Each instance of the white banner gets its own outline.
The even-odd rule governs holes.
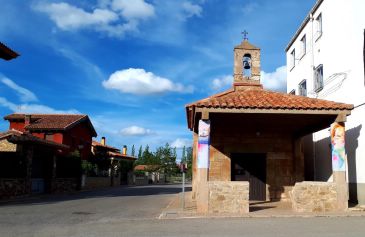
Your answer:
[[[208,120],[200,120],[198,130],[199,128],[198,139],[198,168],[209,168],[209,155],[210,135],[210,121]]]

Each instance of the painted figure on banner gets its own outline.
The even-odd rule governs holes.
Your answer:
[[[209,153],[210,133],[210,121],[208,120],[201,120],[199,121],[198,144],[198,168],[209,168]]]
[[[346,169],[346,163],[345,142],[345,128],[343,123],[333,123],[331,127],[331,137],[332,157],[332,163],[333,171],[345,171]]]

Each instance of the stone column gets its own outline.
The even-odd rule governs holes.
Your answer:
[[[56,167],[57,169],[56,164],[56,156],[57,155],[53,154],[52,159],[52,167],[51,180],[50,184],[51,183],[50,191],[53,192],[57,192],[56,181]],[[55,152],[57,151],[52,151]]]
[[[32,174],[32,162],[33,158],[34,150],[33,146],[29,145],[31,146],[23,146],[23,147],[25,154],[26,169],[25,184],[25,189],[27,194],[31,194],[32,188],[32,182],[31,178]]]
[[[210,134],[210,121],[203,115],[203,119],[199,121],[199,135],[198,140],[197,173],[197,179],[196,183],[197,191],[197,213],[207,213],[208,211],[209,203],[208,205],[209,199],[208,195],[209,190],[208,183],[209,158]]]
[[[196,195],[197,189],[196,185],[197,175],[197,158],[198,140],[198,135],[194,130],[193,135],[193,142],[192,167],[192,199],[196,200]]]
[[[343,121],[337,121],[331,125],[331,138],[332,158],[333,182],[336,183],[337,195],[337,206],[338,210],[343,211],[347,210],[348,206],[348,191],[346,177],[346,164],[345,141],[345,125]]]

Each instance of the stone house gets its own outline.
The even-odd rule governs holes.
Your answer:
[[[106,142],[106,138],[102,137],[100,142],[92,141],[92,148],[91,146],[92,157],[90,160],[91,164],[93,164],[94,168],[86,179],[84,184],[84,188],[102,187],[115,186],[123,184],[127,184],[128,171],[131,171],[134,162],[136,158],[127,154],[127,147],[125,146],[121,149],[107,145]]]
[[[57,157],[62,151],[70,149],[68,146],[39,138],[30,134],[14,130],[10,130],[0,134],[0,199],[26,195],[34,193],[51,192],[55,192],[67,190],[73,190],[77,188],[77,178],[62,177],[61,167],[57,165]],[[72,170],[72,167],[67,168]]]
[[[69,146],[69,150],[66,152],[72,152],[76,151],[80,153],[80,158],[83,160],[87,160],[91,154],[91,149],[92,137],[96,137],[97,134],[88,116],[79,114],[20,114],[16,113],[5,116],[4,119],[9,121],[9,129],[17,130],[21,132],[27,132],[39,138],[55,142]]]
[[[2,169],[0,173],[1,187],[2,197],[8,197],[34,193],[54,192],[74,190],[80,188],[81,160],[86,160],[90,158],[91,152],[91,144],[92,138],[96,133],[87,115],[39,114],[11,114],[4,117],[4,119],[10,121],[9,130],[1,134],[0,157],[0,165]],[[21,192],[15,191],[11,191],[16,187],[24,187]]]
[[[250,43],[245,39],[242,43],[234,48],[234,64],[233,87],[226,91],[192,103],[186,106],[188,127],[193,133],[193,196],[196,200],[198,212],[248,212],[248,200],[291,200],[291,192],[296,183],[304,181],[305,164],[302,146],[302,137],[313,132],[323,129],[334,123],[343,123],[353,108],[353,105],[264,90],[260,82],[260,49]]]

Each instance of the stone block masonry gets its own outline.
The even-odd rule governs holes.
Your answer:
[[[236,182],[226,181],[212,181],[208,183],[209,187],[209,213],[217,213],[244,214],[249,212],[249,182],[240,182],[234,181]]]
[[[0,178],[0,199],[5,199],[12,198],[17,196],[21,196],[29,194],[26,189],[25,183],[25,179],[19,178],[10,179]]]
[[[299,212],[326,212],[337,211],[337,191],[335,183],[321,182],[300,182],[296,183],[292,191],[290,192],[293,210]]]

